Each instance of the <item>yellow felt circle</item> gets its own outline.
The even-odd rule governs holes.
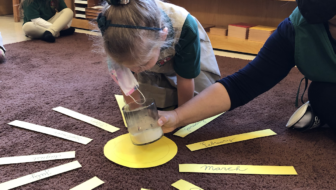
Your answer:
[[[120,165],[131,168],[146,168],[158,166],[164,164],[173,159],[177,152],[177,146],[173,141],[168,138],[164,136],[159,140],[153,143],[147,145],[141,146],[137,146],[132,143],[129,134],[125,134],[115,138],[111,140],[105,145],[104,150],[104,155],[110,160]]]

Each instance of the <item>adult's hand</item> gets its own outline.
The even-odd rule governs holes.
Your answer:
[[[164,133],[168,133],[174,131],[178,126],[179,128],[179,119],[176,111],[174,110],[172,111],[159,111],[159,118],[158,122],[159,126],[161,126]]]
[[[160,117],[158,121],[159,126],[162,126],[163,133],[167,133],[172,131],[179,127],[188,125],[188,124],[205,119],[223,112],[230,109],[231,103],[229,96],[225,88],[222,84],[215,83],[187,102],[180,107],[172,111],[162,112],[158,112]]]

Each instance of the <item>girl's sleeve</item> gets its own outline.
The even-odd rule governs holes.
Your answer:
[[[65,0],[60,0],[59,3],[58,10],[59,12],[66,8],[67,8],[67,6],[65,2],[63,1]]]
[[[174,59],[174,69],[176,73],[180,76],[184,78],[190,79],[195,78],[199,75],[200,71],[200,43],[198,29],[198,25],[195,19],[189,14],[187,17],[182,29],[181,34],[179,41],[175,47],[176,53]]]
[[[275,32],[268,39],[254,60],[242,69],[235,73],[218,81],[220,83],[227,89],[231,102],[231,106],[230,111],[249,102],[259,95],[269,90],[283,79],[295,65],[294,56],[295,31],[288,17],[280,24]]]

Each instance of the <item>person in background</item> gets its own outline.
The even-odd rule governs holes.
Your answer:
[[[303,105],[305,109],[298,108],[301,111],[295,112],[287,124],[287,127],[293,127],[299,129],[310,129],[319,126],[324,123],[336,129],[336,0],[297,0],[298,6],[289,17],[284,20],[266,42],[255,59],[242,69],[232,75],[222,79],[205,90],[190,101],[173,111],[167,112],[160,112],[160,117],[158,123],[166,133],[174,130],[179,127],[201,120],[228,110],[232,110],[247,103],[256,97],[270,89],[286,77],[291,69],[296,65],[305,78],[312,81],[308,90],[308,97],[309,101]]]
[[[3,44],[3,40],[1,35],[1,31],[0,34],[0,64],[5,62],[6,61],[5,57],[5,53],[6,51]]]
[[[23,29],[27,37],[38,39],[41,39],[47,42],[55,42],[55,38],[61,36],[65,36],[73,34],[75,30],[74,28],[70,27],[72,21],[73,15],[73,11],[66,6],[64,0],[23,0],[21,3],[21,7],[23,11],[24,18]]]

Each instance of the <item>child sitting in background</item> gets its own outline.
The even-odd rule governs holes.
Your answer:
[[[158,108],[165,108],[183,104],[192,98],[197,94],[220,78],[220,73],[209,38],[200,23],[183,8],[157,0],[107,0],[108,3],[97,19],[104,41],[104,47],[108,57],[108,63],[112,76],[121,87],[127,104],[132,100],[128,95],[132,94],[131,98],[138,99],[140,98],[139,92],[134,90],[139,89],[146,98],[154,98]],[[135,80],[132,74],[129,70],[132,70],[137,80]]]
[[[23,9],[24,17],[23,30],[27,37],[41,39],[48,42],[55,42],[55,37],[62,36],[70,35],[74,33],[75,29],[70,26],[72,21],[73,15],[73,11],[66,6],[64,0],[23,0],[21,4],[21,8]]]

